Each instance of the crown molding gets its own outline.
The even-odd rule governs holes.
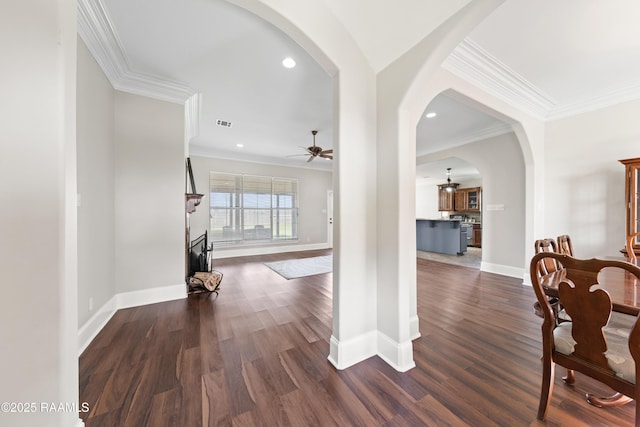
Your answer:
[[[632,85],[607,94],[601,95],[587,99],[577,101],[556,107],[547,114],[546,120],[554,120],[592,111],[618,104],[625,102],[632,101],[640,99],[640,85]]]
[[[544,119],[548,112],[554,108],[556,102],[551,96],[546,94],[490,54],[473,41],[467,38],[450,54],[443,64],[444,68],[510,104],[519,108],[540,119]]]
[[[77,0],[78,22],[78,33],[115,89],[122,91],[170,102],[183,104],[196,92],[183,82],[172,81],[148,74],[136,72],[130,69],[125,50],[110,19],[106,10],[100,0]]]
[[[606,94],[565,103],[561,104],[551,96],[545,93],[530,82],[483,49],[473,41],[467,38],[450,54],[443,64],[444,68],[508,103],[541,120],[553,120],[592,111],[624,102],[640,99],[640,85],[634,85]]]

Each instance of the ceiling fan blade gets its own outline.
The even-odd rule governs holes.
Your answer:
[[[307,161],[307,163],[311,162],[314,158],[316,156],[311,155]]]
[[[324,150],[319,154],[333,154],[333,149],[329,149],[328,150]]]
[[[328,159],[333,160],[333,156],[332,155],[324,154],[321,153],[319,156],[320,157]]]
[[[303,156],[307,156],[308,154],[306,153],[304,154],[288,155],[284,157],[292,157]]]

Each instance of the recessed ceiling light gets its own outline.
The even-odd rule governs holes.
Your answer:
[[[425,115],[426,118],[433,118],[437,116],[437,113],[433,112],[430,112]]]
[[[244,144],[239,143],[235,145],[237,146],[236,147],[240,148],[244,147]]]
[[[282,65],[287,68],[294,68],[296,65],[296,63],[294,59],[290,57],[287,57],[282,61]]]

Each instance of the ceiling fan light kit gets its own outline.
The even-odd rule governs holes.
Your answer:
[[[315,137],[318,132],[317,130],[312,130],[311,132],[313,136],[313,145],[306,148],[302,147],[307,153],[300,155],[309,155],[309,158],[307,159],[307,163],[311,162],[314,158],[319,157],[331,160],[333,159],[333,149],[323,150],[323,148],[316,145]],[[290,157],[297,156],[299,155],[287,156]]]

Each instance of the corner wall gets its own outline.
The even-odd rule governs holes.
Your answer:
[[[115,199],[115,284],[116,294],[161,287],[184,285],[186,294],[184,259],[185,208],[184,195],[185,172],[184,163],[184,106],[116,91],[115,98]]]
[[[78,325],[83,325],[95,314],[97,309],[107,303],[115,294],[115,238],[114,207],[115,200],[114,183],[115,150],[114,146],[115,106],[115,91],[82,40],[78,38],[77,103],[77,137],[78,215]]]

